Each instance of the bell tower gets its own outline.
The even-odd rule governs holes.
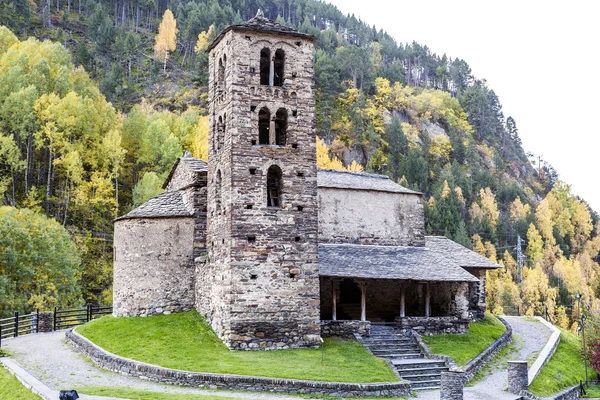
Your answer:
[[[233,349],[275,349],[318,345],[320,336],[319,313],[319,274],[317,250],[317,194],[313,52],[314,37],[268,20],[260,12],[247,23],[227,27],[209,47],[209,142],[207,242],[208,256],[206,264],[198,268],[197,307],[206,317],[227,346]]]

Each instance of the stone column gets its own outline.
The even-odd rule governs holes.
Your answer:
[[[425,316],[427,319],[430,315],[430,295],[431,295],[430,291],[430,287],[429,283],[425,283]]]
[[[274,116],[272,120],[271,118],[269,129],[269,144],[273,145],[276,144],[276,136],[275,123]]]
[[[332,320],[337,320],[337,296],[339,288],[339,281],[333,280],[332,283]]]
[[[364,281],[358,281],[356,282],[359,287],[361,291],[361,321],[366,321],[366,291],[367,283]]]
[[[400,317],[403,318],[405,317],[405,288],[403,285],[401,288],[400,307]]]
[[[274,86],[274,57],[271,58],[270,67],[269,82],[269,86]]]
[[[52,332],[53,330],[53,313],[51,312],[39,312],[38,328],[39,332]]]
[[[457,288],[455,295],[455,317],[462,319],[468,319],[469,315],[469,301],[468,297],[469,289],[467,283],[460,283]]]
[[[459,371],[441,371],[440,392],[440,400],[463,400],[464,378],[464,373]]]
[[[508,391],[513,394],[519,395],[522,390],[528,390],[528,368],[527,361],[508,361]]]

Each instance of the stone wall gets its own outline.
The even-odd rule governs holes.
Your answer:
[[[478,282],[469,284],[469,310],[472,315],[474,320],[478,320],[483,319],[486,308],[486,295],[485,291],[486,275],[487,269],[471,268],[466,268],[464,269],[481,280]]]
[[[38,327],[38,331],[41,332],[52,332],[53,330],[53,312],[49,311],[47,312],[39,312],[39,320],[37,321]]]
[[[444,333],[467,333],[470,321],[467,319],[461,319],[454,317],[431,317],[427,318],[421,317],[406,317],[397,319],[398,326],[403,329],[412,329],[420,335],[430,335]]]
[[[233,375],[190,372],[170,369],[126,359],[105,351],[71,329],[66,335],[68,342],[88,357],[100,367],[116,372],[127,374],[148,380],[177,385],[213,389],[245,390],[252,391],[307,394],[320,395],[333,395],[337,397],[386,396],[409,396],[411,392],[411,386],[409,382],[400,382],[365,384],[325,382]]]
[[[330,320],[326,321],[321,321],[321,335],[324,337],[337,337],[354,339],[356,334],[365,337],[370,336],[371,325],[371,321],[353,321]]]
[[[219,336],[232,349],[270,349],[318,345],[320,335],[317,247],[316,161],[313,62],[313,43],[309,40],[292,36],[232,30],[226,33],[209,54],[209,148],[207,237],[208,257],[206,264],[199,267],[197,292],[210,298],[198,301],[199,311],[206,316]],[[258,114],[264,106],[270,110],[272,120],[279,109],[288,110],[287,137],[285,145],[259,145]],[[278,48],[285,51],[284,83],[280,88],[260,84],[260,52],[266,46],[273,55]],[[267,207],[267,171],[274,164],[282,170],[281,207]],[[219,62],[225,66],[224,80],[220,81],[217,73]]]
[[[192,185],[196,185],[203,181],[204,181],[204,185],[199,186],[205,186],[206,178],[206,171],[197,171],[192,168],[185,159],[178,159],[173,172],[170,176],[169,181],[165,188],[166,191],[172,191],[181,189]]]
[[[118,220],[114,226],[114,263],[113,316],[138,316],[190,310],[194,305],[194,278],[193,257],[194,219],[190,217],[180,217],[178,218],[145,218]]]
[[[321,187],[318,191],[319,223],[319,241],[325,243],[346,243],[409,246],[425,246],[424,215],[422,197],[418,194],[391,193],[387,192],[355,190]]]

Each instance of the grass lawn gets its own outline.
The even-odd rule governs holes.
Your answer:
[[[375,382],[394,382],[398,380],[384,360],[374,357],[360,344],[354,341],[330,338],[325,340],[324,362],[322,363],[321,349],[298,349],[271,351],[229,351],[208,324],[196,311],[166,315],[161,315],[143,318],[117,318],[106,316],[76,328],[78,332],[93,342],[114,354],[144,362],[170,368],[198,372],[206,372],[327,381],[368,383]]]
[[[586,396],[585,394],[584,398],[600,398],[600,386],[598,385],[594,385],[587,388],[586,389]]]
[[[42,398],[34,394],[26,388],[7,370],[2,366],[0,366],[0,399],[8,399],[31,400],[38,400]]]
[[[542,369],[539,374],[530,386],[530,391],[538,396],[547,396],[558,392],[568,387],[574,386],[581,380],[585,380],[585,371],[581,349],[581,337],[561,329],[561,335],[560,342],[555,353],[550,360]],[[588,365],[588,373],[589,379],[596,379],[596,374]]]
[[[135,400],[242,400],[238,398],[231,397],[197,394],[175,393],[170,393],[150,391],[139,390],[123,387],[109,387],[87,386],[79,389],[77,392],[89,395],[100,396],[114,397]]]
[[[493,341],[497,339],[504,333],[506,329],[502,323],[493,315],[486,313],[484,317],[481,321],[473,322],[469,324],[469,331],[465,334],[444,334],[429,336],[423,336],[422,338],[429,348],[431,353],[445,355],[452,357],[457,365],[463,366],[487,348]]]

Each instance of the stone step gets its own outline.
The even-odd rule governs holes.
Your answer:
[[[392,360],[393,365],[399,368],[405,367],[408,368],[414,368],[437,367],[447,367],[445,361],[441,360],[427,359],[417,360],[413,362],[406,360],[397,360],[399,361]]]
[[[397,371],[402,378],[406,374],[413,375],[424,374],[428,374],[439,373],[441,377],[441,372],[449,370],[449,367],[429,367],[427,368],[408,368],[400,369],[396,368]]]
[[[383,355],[375,354],[376,356],[384,358],[395,359],[419,359],[424,358],[424,355],[420,353],[406,353],[404,354],[399,354]]]
[[[414,340],[405,338],[397,338],[383,337],[382,338],[378,338],[370,339],[372,338],[363,339],[365,338],[362,339],[364,343],[373,344],[412,344],[416,345],[416,342]]]
[[[379,349],[375,349],[369,348],[369,349],[374,355],[389,357],[394,354],[419,354],[421,353],[419,348],[415,347],[405,347],[403,348],[399,348]]]
[[[419,348],[413,343],[368,343],[365,345],[371,349],[379,349],[381,350],[399,348]]]
[[[403,379],[413,382],[426,381],[436,380],[440,380],[441,378],[441,374],[439,373],[423,373],[421,374],[407,374],[402,376]]]
[[[440,379],[436,379],[438,380],[417,381],[411,382],[411,385],[412,389],[418,389],[420,390],[432,388],[439,388],[440,386]]]

